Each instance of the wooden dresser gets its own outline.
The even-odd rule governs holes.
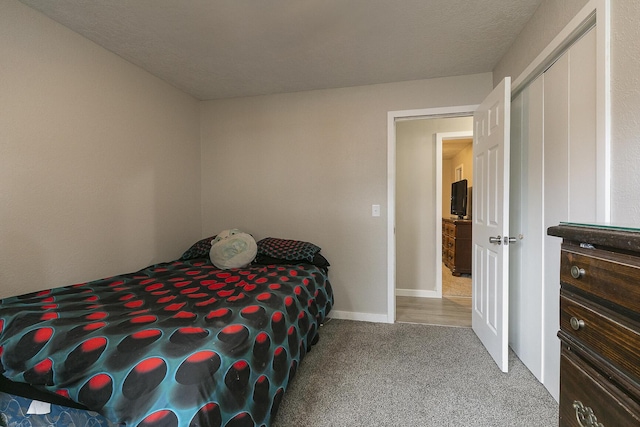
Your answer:
[[[561,253],[560,282],[560,330],[558,334],[561,343],[559,426],[606,427],[640,426],[640,230],[618,229],[611,227],[562,224],[548,229],[548,234],[563,238]]]
[[[442,260],[446,267],[449,268],[454,276],[459,276],[462,274],[471,274],[471,266],[472,220],[462,220],[448,219],[442,218]]]

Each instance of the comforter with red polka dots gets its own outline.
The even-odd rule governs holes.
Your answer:
[[[222,426],[235,427],[268,426],[276,412],[283,395],[301,360],[318,338],[318,328],[333,305],[333,293],[325,271],[309,264],[278,266],[257,265],[242,269],[218,270],[205,258],[154,265],[135,273],[0,300],[0,371],[7,379],[61,395],[102,414],[111,421],[131,426]]]

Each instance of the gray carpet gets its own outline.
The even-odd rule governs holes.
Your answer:
[[[320,341],[304,359],[283,400],[273,427],[370,426],[472,426],[476,427],[521,426],[557,426],[557,404],[544,388],[514,355],[510,353],[510,373],[502,374],[471,329],[409,324],[383,324],[338,320],[332,320],[320,329]]]

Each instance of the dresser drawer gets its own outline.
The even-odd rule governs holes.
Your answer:
[[[454,236],[455,234],[455,225],[452,223],[446,222],[444,223],[443,224],[443,229],[445,234],[450,236]]]
[[[560,326],[563,331],[576,339],[636,379],[640,379],[640,328],[632,321],[612,311],[570,293],[562,288],[560,302]]]
[[[443,240],[444,241],[444,245],[447,250],[455,250],[455,240],[454,238],[449,236],[445,236]]]
[[[567,426],[576,427],[637,427],[640,423],[640,405],[616,387],[573,352],[563,345],[560,364],[561,378],[559,416],[559,425],[563,427]]]
[[[452,268],[454,264],[454,252],[451,250],[446,250],[443,254],[444,261],[446,265],[450,268]]]
[[[561,255],[560,279],[562,283],[568,284],[595,296],[636,312],[640,312],[640,262],[637,257],[595,249],[584,249],[576,246],[564,245]]]

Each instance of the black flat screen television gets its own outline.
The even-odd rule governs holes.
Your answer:
[[[456,216],[460,219],[463,219],[467,214],[467,181],[468,180],[465,179],[452,183],[451,192],[451,214]]]

